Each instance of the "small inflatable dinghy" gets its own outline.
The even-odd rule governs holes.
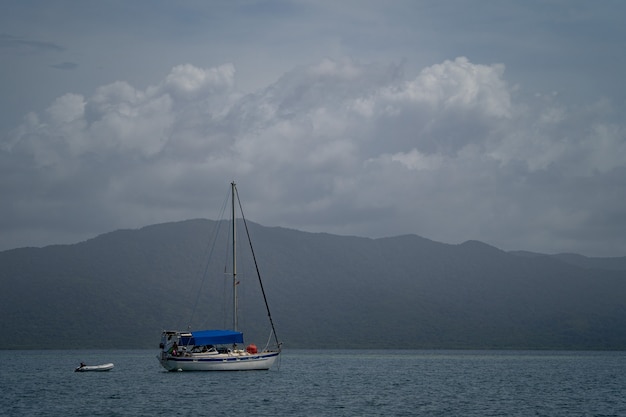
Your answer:
[[[75,372],[84,372],[103,371],[107,371],[111,370],[114,366],[114,364],[112,363],[103,364],[99,365],[86,365],[82,362],[81,365],[75,369]]]

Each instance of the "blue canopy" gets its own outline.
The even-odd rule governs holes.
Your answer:
[[[243,333],[230,330],[204,330],[198,331],[191,332],[192,337],[181,337],[181,343],[183,346],[190,345],[200,346],[205,345],[228,344],[234,344],[239,343],[243,344]]]

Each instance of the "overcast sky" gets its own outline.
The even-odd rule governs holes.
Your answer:
[[[4,0],[0,23],[0,250],[80,241],[114,230],[193,218],[216,218],[232,180],[236,180],[248,219],[265,225],[370,238],[412,234],[455,245],[474,238],[505,250],[526,250],[547,253],[572,252],[590,256],[626,256],[626,1],[553,0],[485,1],[252,0],[114,1]]]

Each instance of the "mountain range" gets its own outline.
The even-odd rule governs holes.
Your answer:
[[[507,252],[475,240],[450,245],[411,235],[376,239],[305,232],[247,222],[277,334],[286,348],[538,349],[626,349],[626,258],[592,258],[571,254],[548,255],[528,252]],[[2,349],[143,348],[157,348],[161,330],[177,328],[229,328],[232,318],[228,244],[228,228],[221,222],[197,219],[111,232],[80,243],[0,251],[0,321],[3,334],[0,343]],[[269,337],[266,312],[254,273],[256,268],[252,260],[242,255],[237,287],[240,294],[240,323],[247,340],[262,346]]]

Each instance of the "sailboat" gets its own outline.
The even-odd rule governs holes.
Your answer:
[[[267,347],[259,351],[256,345],[252,344],[245,346],[242,332],[238,330],[238,299],[237,288],[239,283],[237,278],[236,206],[235,201],[239,201],[235,181],[231,182],[232,224],[232,258],[233,328],[226,330],[221,329],[190,331],[164,330],[161,335],[160,352],[157,358],[162,366],[169,371],[230,371],[253,370],[269,370],[277,359],[281,351],[281,344],[278,339],[270,312],[253,249],[250,240],[247,224],[241,210],[241,216],[246,230],[260,286],[271,327],[270,341],[273,335],[276,344],[271,348]]]

